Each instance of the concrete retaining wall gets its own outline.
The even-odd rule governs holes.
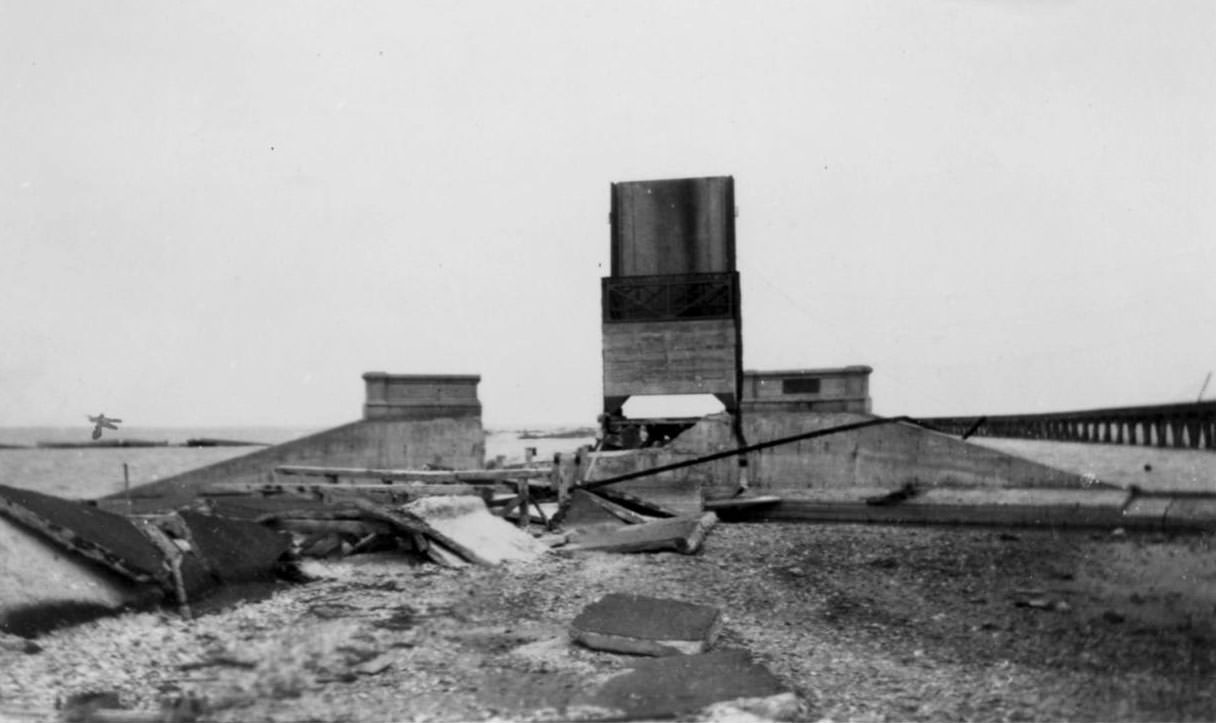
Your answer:
[[[456,419],[371,419],[352,423],[134,488],[131,493],[138,511],[173,508],[190,502],[201,488],[216,482],[268,483],[273,481],[273,467],[287,464],[419,469],[428,464],[461,469],[478,469],[484,466],[485,436],[478,416]]]
[[[884,487],[893,489],[909,483],[927,486],[976,487],[1083,487],[1082,477],[950,437],[911,424],[895,423],[812,439],[763,450],[749,456],[749,479],[753,490],[788,495],[800,490],[857,487]],[[748,414],[743,417],[745,439],[751,444],[868,419],[865,415],[842,413],[794,413],[773,412]]]
[[[1085,480],[1080,476],[908,424],[894,423],[806,440],[750,453],[747,468],[740,468],[736,458],[723,459],[614,485],[618,489],[646,496],[647,490],[678,490],[694,482],[700,485],[707,499],[733,496],[744,472],[751,491],[791,497],[826,489],[877,488],[895,489],[909,483],[927,487],[985,488],[1084,488]],[[730,415],[721,414],[705,417],[666,447],[597,454],[588,480],[598,480],[690,459],[738,447],[730,429]],[[755,444],[873,418],[862,414],[767,411],[744,414],[742,427],[747,444]]]

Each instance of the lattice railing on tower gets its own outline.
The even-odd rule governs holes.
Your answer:
[[[736,314],[738,299],[738,276],[735,272],[702,274],[624,277],[603,278],[603,313],[605,322],[623,322],[733,318]]]

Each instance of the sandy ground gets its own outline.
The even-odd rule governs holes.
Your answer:
[[[604,716],[593,695],[599,682],[627,668],[631,658],[579,648],[568,641],[567,626],[583,607],[609,592],[637,592],[720,606],[727,619],[721,644],[749,649],[803,700],[800,718],[812,720],[1216,720],[1216,554],[1213,537],[1077,532],[837,525],[733,524],[717,526],[698,556],[581,554],[549,555],[539,561],[457,571],[415,564],[391,552],[312,566],[324,580],[280,588],[266,600],[240,605],[188,622],[169,614],[132,614],[53,633],[31,644],[11,639],[0,645],[0,718],[35,720],[56,717],[55,706],[76,692],[115,691],[124,706],[154,711],[167,701],[194,700],[206,721],[546,720]]]

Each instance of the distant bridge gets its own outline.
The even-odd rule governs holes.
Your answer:
[[[1216,450],[1216,401],[1036,414],[930,418],[920,420],[935,430],[958,435],[1030,439]]]

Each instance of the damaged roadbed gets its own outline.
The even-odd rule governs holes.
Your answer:
[[[984,529],[754,524],[746,520],[833,519],[804,500],[750,494],[706,501],[680,483],[655,496],[598,485],[547,484],[543,469],[477,472],[292,468],[289,476],[321,477],[324,482],[214,487],[188,509],[124,516],[97,506],[0,486],[0,533],[21,526],[43,540],[43,567],[62,567],[60,597],[77,595],[87,567],[106,585],[155,593],[118,600],[110,609],[146,610],[51,632],[32,641],[0,636],[0,655],[14,672],[0,675],[0,715],[39,719],[59,704],[62,717],[85,720],[514,720],[703,719],[800,720],[809,717],[987,720],[1027,717],[1211,718],[1216,706],[1205,682],[1216,669],[1216,571],[1210,529],[1161,524],[1170,504],[1145,507],[1144,524],[1112,529],[1141,498],[1139,491],[993,491],[867,487],[816,494],[828,510],[856,510],[885,522],[919,521],[924,509],[991,509],[995,493],[1003,506]],[[277,577],[311,584],[274,586],[264,598],[223,610],[238,583]],[[1077,494],[1103,511],[1095,524],[1076,519]],[[190,603],[211,599],[209,616],[191,618]],[[1044,519],[1041,506],[1067,514]],[[1000,528],[1006,517],[1023,527]]]
[[[572,622],[609,595],[645,595],[710,607],[722,614],[711,652],[743,650],[759,668],[748,676],[763,694],[780,688],[796,697],[796,718],[816,720],[1213,719],[1216,712],[1210,681],[1216,670],[1216,641],[1211,626],[1216,559],[1211,536],[1153,533],[746,523],[717,526],[697,555],[583,553],[456,570],[385,552],[303,563],[316,582],[281,588],[273,597],[187,621],[173,614],[141,613],[100,620],[40,636],[34,650],[0,645],[0,713],[20,721],[56,716],[55,702],[109,691],[129,716],[191,713],[211,721],[388,720],[568,720],[631,716],[615,693],[661,660],[589,648],[572,641]],[[683,719],[755,720],[792,711],[761,697],[743,711],[721,702]],[[722,659],[660,665],[662,675],[746,663],[728,651]],[[641,680],[637,706],[667,705]],[[657,709],[634,707],[636,718]]]

